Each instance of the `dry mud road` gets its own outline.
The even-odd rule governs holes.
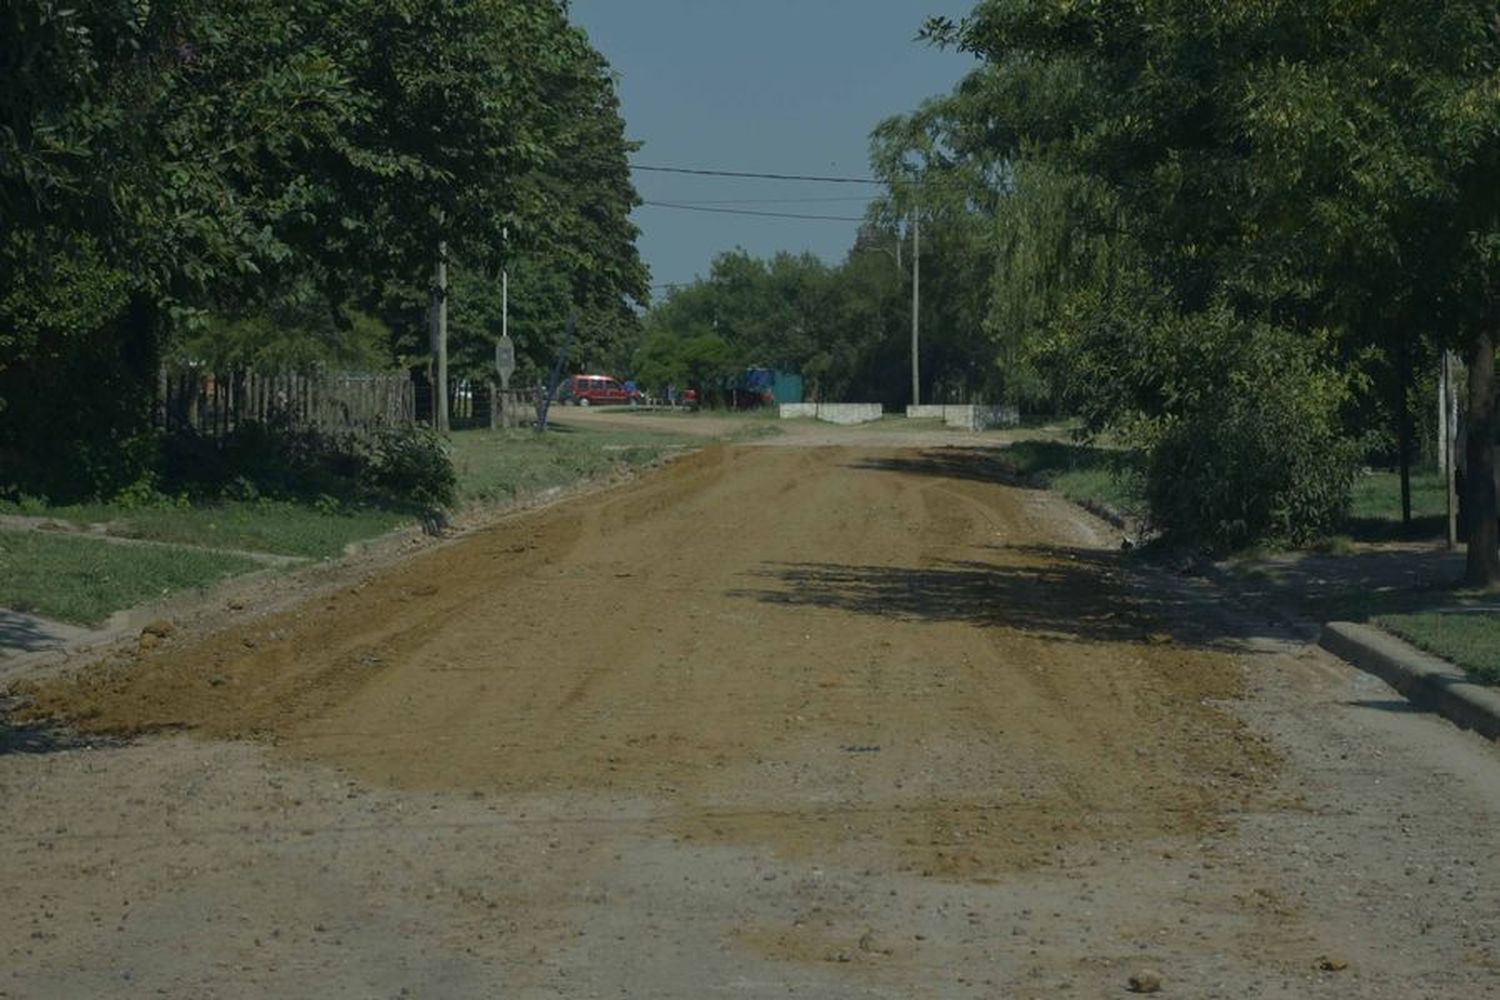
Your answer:
[[[862,998],[1125,997],[1131,974],[1154,968],[1166,997],[1474,998],[1500,995],[1500,756],[1495,747],[1403,705],[1389,689],[1290,639],[1195,582],[1126,563],[1105,527],[1049,494],[1005,484],[982,448],[821,429],[759,446],[713,446],[624,485],[513,517],[334,594],[33,688],[29,713],[75,720],[74,737],[39,728],[11,731],[0,760],[0,997],[151,997]]]

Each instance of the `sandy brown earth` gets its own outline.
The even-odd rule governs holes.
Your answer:
[[[1500,990],[1499,752],[1439,721],[1402,711],[1387,689],[1277,635],[1200,585],[1125,563],[1105,528],[1049,494],[1006,484],[984,450],[882,432],[801,430],[763,446],[712,446],[633,483],[525,513],[307,604],[26,689],[25,728],[1,757],[0,996],[1006,997],[1123,995],[1131,973],[1153,966],[1173,997],[1473,997]],[[50,718],[71,720],[71,738],[41,727]]]

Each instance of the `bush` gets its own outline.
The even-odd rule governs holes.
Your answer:
[[[161,475],[152,482],[170,495],[185,494],[209,499],[310,501],[322,510],[370,501],[408,503],[431,507],[451,505],[456,496],[456,474],[443,438],[427,428],[384,429],[372,438],[296,426],[280,421],[244,423],[219,443],[190,431],[175,433],[163,441]]]
[[[1362,444],[1344,435],[1339,414],[1349,395],[1346,377],[1321,362],[1319,344],[1278,329],[1237,324],[1209,316],[1198,329],[1201,346],[1212,345],[1218,362],[1175,373],[1178,405],[1150,426],[1145,488],[1152,519],[1169,540],[1203,546],[1220,554],[1258,543],[1303,545],[1329,533],[1346,511]]]
[[[457,498],[457,477],[448,444],[442,436],[429,428],[416,427],[383,431],[377,436],[363,478],[368,486],[402,500],[437,507],[451,506]]]
[[[366,448],[355,435],[297,427],[283,421],[245,422],[219,442],[188,429],[167,435],[162,444],[159,480],[163,489],[172,494],[182,493],[207,498],[254,499],[263,496],[280,499],[309,499],[328,494],[354,499],[360,487],[359,476],[369,460]]]

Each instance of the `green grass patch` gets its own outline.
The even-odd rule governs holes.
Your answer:
[[[177,591],[204,586],[260,567],[248,558],[187,548],[125,545],[89,538],[33,532],[0,532],[0,606],[76,624],[91,625],[101,622],[112,613]]]
[[[1019,475],[1034,479],[1077,503],[1100,503],[1126,515],[1140,517],[1145,515],[1145,502],[1140,487],[1139,458],[1131,451],[1057,441],[1029,440],[1008,445],[998,452],[998,458]]]
[[[715,432],[708,437],[718,440],[742,440],[782,433],[779,409],[774,407],[763,407],[752,410],[702,409],[696,410],[674,409],[631,408],[614,411],[634,417],[675,420],[686,423],[712,424]],[[548,422],[562,421],[566,425],[569,412],[566,408],[554,408]],[[702,438],[701,429],[695,436]]]
[[[1500,607],[1486,609],[1425,612],[1382,616],[1376,619],[1376,624],[1421,648],[1461,667],[1475,680],[1487,684],[1500,684]]]
[[[1441,538],[1445,536],[1447,514],[1445,481],[1436,471],[1413,471],[1411,477],[1412,509],[1413,522],[1408,526],[1402,523],[1400,478],[1398,471],[1380,470],[1356,476],[1351,489],[1351,501],[1346,530],[1354,539],[1364,541]]]
[[[647,464],[674,450],[702,442],[702,438],[650,431],[607,430],[569,426],[565,418],[554,421],[551,431],[543,436],[530,430],[461,432],[453,435],[452,444],[461,502],[498,502],[599,476],[615,467]]]
[[[378,507],[349,507],[332,500],[301,502],[262,499],[253,501],[222,501],[142,506],[114,503],[92,503],[50,507],[32,502],[0,505],[0,513],[43,516],[79,524],[106,524],[110,534],[122,537],[313,558],[339,556],[349,543],[377,536],[411,520],[414,513]]]

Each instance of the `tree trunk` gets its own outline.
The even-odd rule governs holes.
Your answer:
[[[1494,462],[1497,423],[1495,373],[1495,329],[1487,325],[1472,343],[1469,362],[1469,392],[1467,422],[1465,496],[1467,515],[1467,557],[1465,581],[1468,586],[1490,588],[1500,584],[1500,529],[1497,525],[1497,505]]]
[[[1411,471],[1411,447],[1412,433],[1410,409],[1408,403],[1408,387],[1412,379],[1409,343],[1404,330],[1399,333],[1397,352],[1397,377],[1396,406],[1399,473],[1400,477],[1402,524],[1409,529],[1412,521]]]

